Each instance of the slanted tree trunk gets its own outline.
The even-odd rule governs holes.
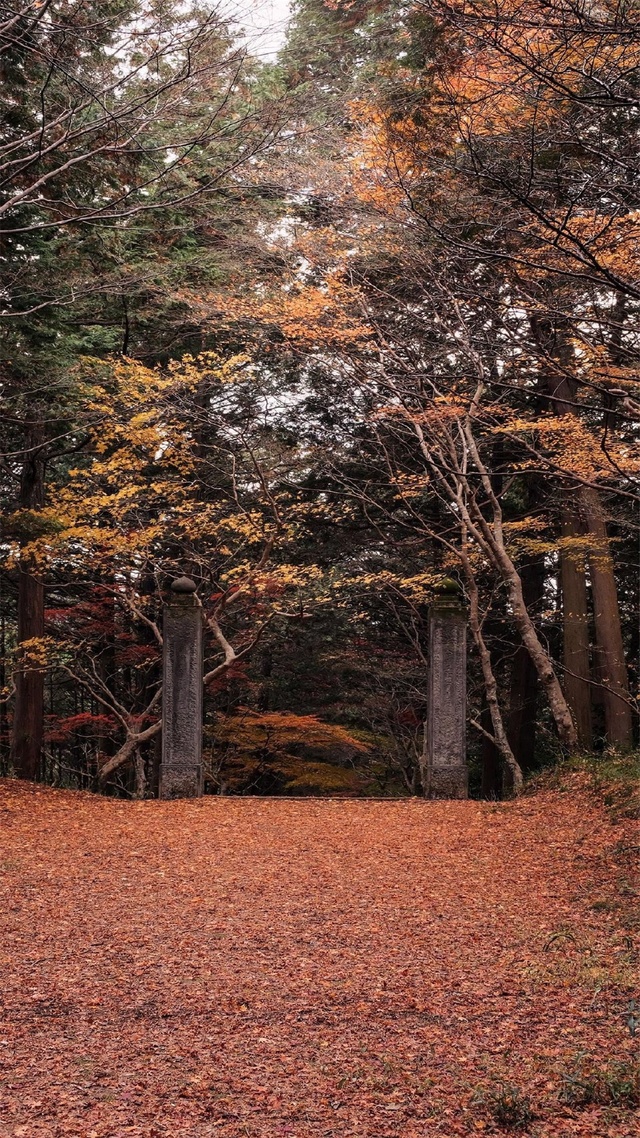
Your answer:
[[[596,488],[586,487],[581,492],[581,502],[591,541],[589,565],[592,586],[595,630],[602,676],[606,735],[608,743],[623,750],[629,749],[633,746],[632,716],[616,583],[613,562],[600,497]]]
[[[561,566],[561,586],[563,606],[563,637],[564,691],[575,725],[577,744],[589,746],[591,739],[591,706],[588,680],[590,676],[587,596],[584,572],[571,550],[563,549],[560,556]],[[572,376],[573,348],[564,322],[533,315],[531,325],[534,337],[542,351],[542,371],[553,409],[558,416],[573,415],[576,384]],[[575,536],[581,531],[577,503],[569,497],[561,510],[562,537]]]
[[[570,711],[549,654],[539,637],[529,613],[524,596],[521,577],[506,547],[503,528],[502,508],[493,491],[487,471],[480,457],[472,430],[472,419],[470,415],[465,425],[465,437],[491,506],[493,515],[492,524],[487,522],[472,497],[471,500],[476,522],[475,531],[502,576],[511,608],[514,624],[530,657],[546,695],[561,743],[570,750],[576,749],[577,737]]]
[[[34,780],[38,775],[42,753],[44,724],[44,687],[45,675],[43,666],[33,659],[34,653],[28,643],[44,636],[44,585],[37,568],[29,556],[20,557],[18,569],[17,631],[18,645],[18,660],[15,675],[15,698],[10,755],[10,762],[18,777]],[[20,487],[19,510],[39,510],[44,504],[45,447],[44,426],[41,422],[27,423],[25,434],[25,454]]]
[[[466,576],[469,599],[469,622],[481,663],[487,704],[489,711],[495,743],[503,765],[503,789],[507,796],[520,793],[523,783],[522,771],[512,751],[505,729],[499,702],[497,684],[489,650],[484,639],[480,620],[478,590],[472,572],[467,568]]]
[[[140,770],[137,760],[140,746],[161,732],[161,722],[157,722],[144,730],[137,730],[137,722],[132,716],[132,723],[127,729],[127,736],[125,741],[114,755],[108,759],[100,769],[98,776],[99,784],[104,787],[110,775],[126,763],[133,760],[136,764],[136,785],[139,790],[141,785]],[[149,710],[143,716],[137,718],[144,718]],[[144,767],[141,772],[144,776]],[[154,705],[159,701],[154,700]]]
[[[515,625],[530,656],[542,686],[546,694],[561,742],[571,750],[576,749],[577,735],[572,716],[549,655],[539,638],[529,614],[523,595],[521,579],[510,559],[501,548],[501,564],[503,568],[503,575],[512,609]]]
[[[569,708],[549,654],[537,633],[528,611],[523,594],[521,579],[515,564],[507,550],[504,537],[502,508],[493,488],[489,473],[480,456],[472,429],[485,385],[479,383],[470,411],[460,429],[468,446],[468,453],[478,473],[492,515],[489,521],[478,506],[477,494],[468,473],[460,468],[445,473],[442,467],[443,459],[438,450],[439,442],[431,449],[421,423],[412,418],[412,425],[430,472],[466,528],[502,577],[510,605],[514,624],[530,657],[548,701],[560,741],[569,750],[574,750],[577,744],[577,734]],[[448,457],[444,461],[448,468],[452,459]],[[449,455],[456,453],[451,445]]]

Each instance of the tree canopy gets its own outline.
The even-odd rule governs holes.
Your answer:
[[[210,793],[422,794],[429,605],[442,578],[453,577],[463,588],[470,632],[468,741],[473,794],[494,797],[520,789],[524,777],[577,749],[629,751],[637,740],[640,667],[640,387],[639,16],[635,4],[571,0],[420,0],[407,4],[300,0],[276,62],[253,59],[232,19],[189,5],[11,0],[0,25],[4,115],[0,134],[0,383],[2,512],[0,761],[4,770],[62,785],[145,796],[157,785],[161,700],[162,605],[171,577],[186,571],[196,580],[206,626],[205,739]]]

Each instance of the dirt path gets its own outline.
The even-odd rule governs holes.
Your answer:
[[[622,833],[581,795],[548,793],[514,804],[206,799],[198,802],[128,803],[4,782],[0,784],[2,1031],[0,1058],[0,1138],[80,1135],[84,1138],[233,1136],[375,1138],[500,1133],[500,1080],[529,1096],[536,1118],[528,1127],[532,1136],[626,1136],[640,1133],[631,1111],[606,1107],[569,1108],[557,1101],[563,1074],[580,1051],[597,1060],[628,1061],[634,1042],[624,1021],[634,956],[619,901],[626,866],[614,852]]]

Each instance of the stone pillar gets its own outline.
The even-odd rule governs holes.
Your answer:
[[[438,588],[431,608],[429,624],[429,654],[428,705],[426,735],[426,797],[465,799],[468,795],[468,770],[466,758],[466,640],[467,618],[460,588],[455,581],[445,580]]]
[[[195,595],[196,585],[190,578],[180,577],[172,582],[170,599],[164,611],[163,638],[162,752],[159,785],[159,799],[202,796],[203,791],[202,754],[203,633],[201,608]]]

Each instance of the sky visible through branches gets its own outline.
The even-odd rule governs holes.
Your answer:
[[[253,54],[265,62],[273,59],[282,46],[285,38],[290,12],[289,0],[240,0],[240,4],[231,0],[228,6],[234,20],[245,30],[248,46]]]

